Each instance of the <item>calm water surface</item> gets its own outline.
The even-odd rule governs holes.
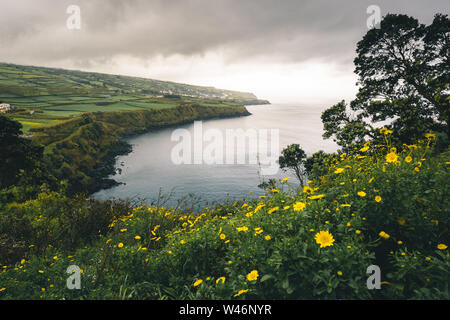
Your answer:
[[[175,165],[171,159],[171,151],[179,142],[171,141],[172,132],[178,128],[185,128],[194,136],[194,124],[188,124],[140,135],[127,140],[133,147],[133,152],[125,156],[118,157],[116,165],[123,172],[112,177],[117,181],[125,184],[95,193],[94,197],[101,199],[126,198],[139,199],[145,198],[148,204],[157,199],[160,192],[167,196],[171,194],[170,198],[164,205],[175,206],[178,200],[189,194],[193,194],[202,200],[193,200],[199,205],[211,204],[216,201],[243,199],[264,194],[257,186],[263,179],[258,165],[243,164],[225,165]],[[247,108],[253,115],[245,117],[203,121],[203,131],[210,129],[219,129],[225,137],[225,129],[279,129],[279,151],[286,146],[293,143],[298,143],[309,155],[319,150],[330,152],[336,151],[337,147],[332,141],[322,139],[322,125],[320,117],[321,113],[328,105],[313,106],[297,104],[275,104],[260,106],[248,106]],[[265,180],[272,178],[280,179],[287,176],[295,177],[279,169],[277,174],[270,176],[264,176]],[[289,183],[295,184],[294,177]]]

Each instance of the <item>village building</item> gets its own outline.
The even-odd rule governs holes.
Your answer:
[[[0,113],[6,113],[10,111],[11,109],[11,108],[10,104],[2,102],[1,104],[0,102]]]

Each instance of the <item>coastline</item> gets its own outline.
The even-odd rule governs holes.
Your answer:
[[[143,130],[138,130],[119,136],[119,140],[116,144],[112,146],[110,152],[103,158],[99,162],[103,164],[102,168],[98,168],[101,173],[102,178],[97,188],[89,192],[89,196],[101,190],[104,190],[123,184],[109,177],[117,175],[116,161],[117,157],[129,154],[129,153],[133,152],[133,146],[124,140],[127,139],[147,133],[155,132],[161,129],[174,128],[177,126],[192,123],[195,121],[234,118],[252,115],[245,107],[246,112],[241,114],[233,115],[218,115],[210,117],[201,117],[168,125],[153,126],[150,128]],[[268,103],[262,103],[259,105],[266,104]]]
[[[45,159],[50,163],[56,177],[61,180],[69,180],[69,194],[83,193],[92,194],[100,190],[109,188],[119,184],[116,180],[107,177],[115,175],[116,171],[115,165],[117,156],[129,154],[133,148],[123,139],[133,136],[168,127],[190,123],[197,120],[208,120],[216,118],[229,118],[247,116],[251,114],[245,106],[209,107],[195,104],[191,105],[182,105],[172,108],[148,110],[113,112],[103,112],[87,113],[73,119],[51,126],[33,129],[34,136],[32,140],[45,146]]]

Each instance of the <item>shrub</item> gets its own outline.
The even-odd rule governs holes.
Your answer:
[[[7,223],[19,231],[8,233],[13,245],[26,247],[30,242],[25,233],[31,233],[33,241],[40,241],[41,250],[31,251],[25,259],[3,266],[4,271],[0,273],[0,298],[87,299],[377,299],[449,299],[448,207],[448,153],[433,154],[434,135],[428,135],[425,140],[398,150],[390,147],[389,132],[385,131],[385,144],[374,146],[367,144],[352,155],[342,154],[327,162],[322,175],[309,182],[302,190],[292,189],[286,179],[259,198],[206,208],[197,213],[143,205],[125,209],[107,211],[103,204],[95,215],[93,208],[63,197],[48,194],[23,205],[11,205],[15,219],[0,222],[3,229]],[[82,291],[72,291],[65,288],[65,267],[76,263],[82,270]],[[366,269],[371,265],[377,265],[381,268],[382,290],[368,290]],[[67,227],[75,216],[76,226]],[[45,237],[40,233],[42,229],[49,233]],[[85,223],[97,225],[81,227]]]

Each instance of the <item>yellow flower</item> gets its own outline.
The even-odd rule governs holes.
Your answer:
[[[415,172],[420,172],[420,171],[419,167],[416,167],[414,168]]]
[[[283,183],[287,182],[290,178],[291,177],[286,177],[282,179],[281,182],[282,183]]]
[[[382,199],[381,196],[376,196],[375,199],[376,202],[381,202]]]
[[[396,162],[398,158],[398,156],[395,152],[391,152],[386,155],[386,161],[389,163]]]
[[[187,242],[185,240],[181,240],[180,243],[181,244],[183,245]]]
[[[366,196],[366,193],[363,191],[359,191],[357,194],[359,195],[357,196],[364,197]]]
[[[405,159],[405,162],[410,163],[412,161],[412,157],[411,156],[407,156]]]
[[[269,241],[270,239],[271,241],[271,236],[270,235],[266,235],[265,238],[265,240]]]
[[[280,190],[278,189],[272,189],[271,191],[274,193],[279,193]]]
[[[425,133],[425,137],[428,139],[436,139],[436,135],[431,133],[427,133],[426,135]]]
[[[256,230],[255,235],[256,236],[262,233],[264,231],[262,229],[258,228],[260,230]]]
[[[123,243],[119,243],[118,246],[120,248],[121,248],[125,245]]]
[[[277,206],[273,208],[268,211],[268,214],[270,214],[280,209],[279,208],[278,206]]]
[[[120,232],[126,232],[128,230],[126,229],[121,229]]]
[[[237,231],[240,232],[242,231],[247,232],[248,231],[248,227],[245,226],[237,228]]]
[[[392,131],[387,129],[388,128],[382,128],[381,130],[380,128],[380,133],[384,134],[385,135],[392,134]]]
[[[447,249],[447,245],[444,244],[440,244],[436,247],[440,250],[444,250]]]
[[[200,279],[196,281],[193,285],[195,287],[196,287],[202,283],[203,283],[203,280]]]
[[[216,284],[219,284],[217,283],[222,282],[222,284],[224,284],[226,280],[226,278],[225,277],[221,277],[216,280]]]
[[[23,258],[20,263],[23,264],[26,262],[25,258],[24,260]]]
[[[369,146],[367,145],[359,150],[361,151],[359,152],[367,152],[365,151],[369,150]]]
[[[332,246],[335,240],[334,239],[332,235],[327,231],[319,231],[315,236],[316,243],[319,244],[321,248],[329,246]]]
[[[250,272],[247,276],[247,280],[249,281],[253,281],[257,280],[257,279],[259,275],[257,270],[254,270]]]
[[[248,290],[248,289],[244,290],[240,290],[236,295],[235,293],[234,297],[237,297],[249,291]]]
[[[5,291],[7,289],[5,288],[0,288],[0,292]]]
[[[382,230],[379,234],[379,236],[385,239],[388,239],[390,237],[389,234],[388,234],[383,231]]]
[[[337,168],[334,172],[335,174],[339,174],[343,172],[344,170],[344,168]]]
[[[307,197],[312,200],[321,199],[326,196],[323,194],[319,195],[318,195]]]
[[[142,238],[138,235],[136,235],[135,238],[136,240],[140,240]]]
[[[226,235],[222,233],[221,235],[220,233],[220,239],[224,240],[226,237]]]
[[[355,233],[359,235],[360,233],[361,235],[361,231],[360,230],[356,230]]]
[[[342,271],[338,271],[337,273],[340,277],[341,276],[343,275]]]
[[[298,202],[294,204],[293,207],[294,211],[303,211],[306,206],[306,204],[302,202]]]
[[[172,251],[170,250],[166,252],[169,254],[172,254]]]

